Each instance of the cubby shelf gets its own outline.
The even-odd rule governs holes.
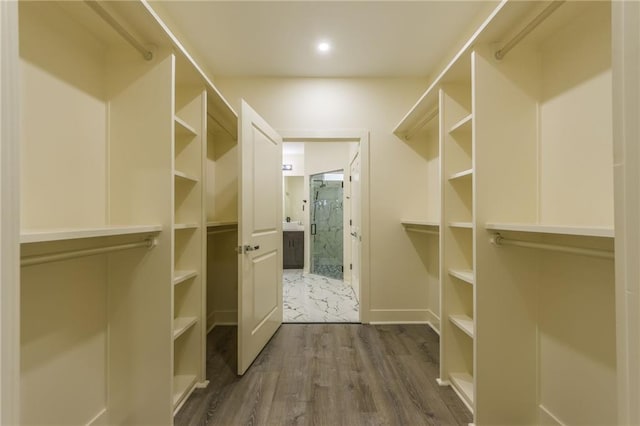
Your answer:
[[[223,227],[227,226],[238,225],[238,221],[211,221],[206,223],[208,228]]]
[[[466,373],[450,373],[450,380],[453,385],[470,407],[473,407],[474,398],[473,381],[473,377]]]
[[[173,403],[174,407],[178,406],[187,395],[194,386],[196,381],[196,375],[175,375],[173,382]]]
[[[469,284],[474,284],[474,280],[473,271],[471,270],[463,270],[449,269],[448,274],[460,280]]]
[[[174,319],[173,326],[173,336],[174,340],[178,338],[190,328],[195,325],[197,321],[197,317],[180,317]]]
[[[471,222],[453,221],[451,222],[449,222],[448,226],[452,228],[456,228],[471,229],[473,228],[473,226]]]
[[[453,125],[449,131],[452,136],[456,134],[467,133],[471,132],[472,123],[473,119],[473,115],[469,114]]]
[[[193,138],[197,135],[197,131],[187,123],[179,117],[175,116],[175,132],[176,136],[180,138],[180,139]]]
[[[173,285],[177,285],[185,281],[198,275],[197,271],[193,270],[177,270],[175,271],[174,272],[174,276]]]
[[[174,230],[183,230],[198,229],[199,227],[197,223],[177,223],[175,224],[174,225]]]
[[[471,167],[470,169],[464,170],[453,174],[449,176],[448,180],[452,181],[458,179],[469,177],[473,176],[473,170]]]
[[[195,177],[189,175],[181,171],[175,170],[174,173],[174,177],[182,179],[191,183],[195,183],[199,182],[199,179]]]
[[[419,220],[403,220],[402,219],[401,224],[406,227],[414,227],[435,228],[439,228],[439,221]]]
[[[162,229],[161,225],[137,225],[133,226],[110,226],[74,229],[70,228],[66,229],[22,230],[19,238],[21,243],[36,243],[68,240],[88,238],[106,237],[150,233],[159,233]]]
[[[516,223],[488,223],[484,226],[487,230],[498,231],[511,231],[516,232],[539,233],[563,235],[567,235],[593,237],[614,238],[615,233],[613,228],[607,227],[584,227],[578,226],[556,225],[530,224]]]
[[[450,315],[449,320],[467,335],[472,338],[474,337],[474,328],[473,319],[465,315]]]

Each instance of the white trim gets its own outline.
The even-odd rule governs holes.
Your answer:
[[[370,237],[370,135],[367,129],[337,129],[321,130],[299,129],[277,129],[276,131],[282,138],[284,142],[300,141],[309,142],[331,140],[345,142],[357,142],[360,146],[360,156],[361,192],[360,200],[361,206],[361,234],[360,285],[359,297],[360,301],[359,321],[363,324],[370,323]]]
[[[451,385],[450,381],[441,379],[442,378],[436,378],[436,381],[438,385],[443,387],[447,386],[451,386]]]
[[[640,264],[636,261],[640,250],[640,228],[638,219],[640,212],[640,201],[638,197],[640,186],[640,151],[638,145],[640,138],[640,127],[638,123],[640,112],[640,85],[638,81],[640,70],[640,3],[632,1],[612,2],[613,70],[613,123],[614,159],[615,253],[617,364],[618,396],[618,424],[640,424],[640,362],[640,331],[638,319],[640,315]]]
[[[99,426],[106,425],[108,424],[107,409],[103,408],[100,412],[93,417],[90,421],[86,423],[86,426]]]
[[[0,167],[0,210],[2,214],[0,218],[0,424],[19,424],[20,401],[20,302],[20,271],[19,267],[20,257],[19,233],[20,225],[20,183],[19,132],[20,128],[19,113],[18,18],[17,2],[1,1],[0,6]]]

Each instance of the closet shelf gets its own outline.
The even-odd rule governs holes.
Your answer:
[[[173,285],[177,285],[192,278],[197,276],[198,275],[197,271],[193,270],[176,270],[175,269],[174,274]]]
[[[209,221],[211,222],[207,222],[207,228],[210,228],[223,227],[235,225],[236,226],[238,225],[238,221]]]
[[[197,223],[178,223],[174,224],[174,230],[183,230],[194,229],[198,229],[199,227]]]
[[[183,172],[176,170],[174,170],[174,176],[181,179],[185,180],[191,183],[198,183],[199,179],[195,177],[189,175]]]
[[[472,229],[473,226],[471,222],[463,222],[451,221],[453,222],[449,222],[448,226],[452,228],[457,228]]]
[[[448,274],[460,280],[473,285],[474,284],[474,280],[473,271],[471,270],[459,270],[449,269]]]
[[[432,228],[438,229],[439,227],[439,221],[419,220],[402,220],[401,223],[405,228],[409,227]]]
[[[25,230],[21,231],[20,240],[21,243],[36,243],[68,240],[88,238],[104,237],[151,233],[158,233],[162,230],[162,226],[158,225],[135,225],[131,226],[110,226],[87,228],[78,228],[80,229],[67,228],[43,230]]]
[[[461,330],[470,337],[474,339],[474,328],[473,319],[465,315],[450,315],[449,320]]]
[[[174,408],[178,406],[182,401],[189,393],[191,389],[195,386],[196,379],[196,375],[175,375],[173,382],[173,402]]]
[[[488,223],[484,226],[487,230],[498,231],[506,231],[550,234],[580,236],[591,237],[614,238],[615,233],[613,228],[605,227],[586,227],[559,225],[528,224],[520,223]]]
[[[473,407],[474,398],[473,381],[473,377],[466,373],[450,373],[450,379],[451,383],[471,408]]]
[[[473,168],[465,170],[450,175],[449,179],[450,181],[467,177],[471,177],[473,174]]]
[[[187,138],[194,138],[197,134],[196,130],[187,123],[182,119],[175,115],[175,132],[176,136],[183,140]]]
[[[449,131],[449,135],[455,136],[456,134],[469,133],[471,132],[471,127],[473,119],[473,114],[470,114],[463,118],[451,127]]]
[[[174,319],[173,328],[173,336],[174,340],[178,338],[190,328],[195,325],[197,321],[197,317],[180,317]]]

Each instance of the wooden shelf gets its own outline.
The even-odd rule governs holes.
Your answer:
[[[473,170],[472,168],[470,169],[464,170],[457,173],[451,175],[448,179],[450,181],[467,177],[471,177],[473,174]]]
[[[173,336],[174,340],[178,338],[190,328],[195,325],[197,321],[197,317],[180,317],[174,319],[173,324]]]
[[[176,170],[174,170],[174,176],[181,179],[185,180],[191,183],[198,183],[199,179],[195,177],[189,175],[183,172]]]
[[[471,222],[459,222],[453,221],[455,222],[449,222],[448,226],[452,228],[457,228],[472,229],[473,226]]]
[[[238,225],[238,221],[209,221],[211,222],[207,222],[207,228],[224,227],[229,226]]]
[[[173,402],[174,408],[179,405],[182,401],[188,394],[195,385],[196,379],[196,375],[176,375],[173,379]]]
[[[449,131],[449,134],[453,136],[456,134],[469,133],[471,132],[472,123],[473,119],[473,114],[469,114],[453,125]]]
[[[605,227],[587,227],[556,225],[528,224],[516,223],[488,223],[484,226],[487,230],[500,231],[527,232],[530,233],[540,233],[562,235],[593,237],[614,238],[615,233],[613,228]]]
[[[174,274],[173,285],[177,285],[185,281],[198,275],[197,271],[193,270],[176,270],[175,269]]]
[[[193,138],[197,135],[197,131],[187,123],[179,117],[175,116],[174,118],[175,122],[175,134],[182,139]]]
[[[450,379],[451,383],[467,403],[471,407],[473,407],[474,398],[473,381],[473,377],[466,373],[450,373]]]
[[[470,337],[474,339],[474,326],[473,319],[465,315],[450,315],[449,320],[461,330]]]
[[[176,223],[178,224],[174,224],[174,230],[180,230],[197,229],[199,228],[198,224],[194,223]]]
[[[401,223],[404,227],[413,227],[434,228],[439,228],[439,222],[435,221],[430,221],[424,220],[426,221],[418,220],[402,220]]]
[[[449,269],[448,274],[460,280],[473,285],[474,284],[474,280],[473,271],[471,270],[459,270]]]
[[[118,236],[126,235],[152,233],[158,233],[162,230],[162,226],[158,225],[137,225],[133,226],[110,226],[87,228],[71,229],[73,228],[34,230],[25,230],[21,231],[20,240],[21,243],[36,243],[68,240],[90,238]]]

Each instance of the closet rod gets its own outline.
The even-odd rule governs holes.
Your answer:
[[[223,233],[232,232],[238,230],[235,228],[231,228],[229,229],[215,230],[209,231],[208,230],[207,235],[219,234]]]
[[[412,232],[421,233],[432,235],[439,235],[439,231],[428,230],[412,228],[406,228],[404,229],[408,232]]]
[[[554,0],[538,15],[532,20],[517,34],[500,49],[495,52],[495,58],[499,60],[503,59],[509,51],[513,48],[531,32],[565,2],[567,0]]]
[[[418,122],[415,126],[405,133],[405,140],[409,140],[432,120],[437,117],[440,109],[436,106],[433,110],[426,114],[424,118]]]
[[[21,266],[28,266],[71,259],[76,258],[90,256],[112,252],[137,248],[152,248],[156,245],[154,238],[148,238],[140,242],[123,244],[106,246],[94,248],[60,252],[42,255],[26,256],[21,259]]]
[[[95,0],[84,0],[86,4],[117,32],[130,44],[137,50],[140,52],[145,60],[149,61],[153,59],[153,53],[149,50],[129,32],[111,15]]]
[[[210,118],[216,123],[230,136],[231,136],[234,141],[237,141],[237,137],[229,130],[218,120],[211,114],[208,112],[207,114],[209,118]]]
[[[493,236],[490,240],[493,244],[499,247],[504,246],[512,246],[539,249],[574,254],[610,259],[614,259],[614,252],[606,250],[582,248],[577,247],[552,244],[530,242],[513,239],[508,239],[503,237],[498,233]]]

